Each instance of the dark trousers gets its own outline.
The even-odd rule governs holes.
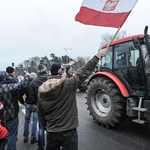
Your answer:
[[[4,139],[0,139],[0,150],[6,150],[4,148],[6,144],[6,138],[2,138]]]
[[[71,130],[60,132],[47,132],[47,143],[46,150],[60,150],[60,148],[61,146],[63,150],[78,150],[78,136],[77,129],[73,129]]]

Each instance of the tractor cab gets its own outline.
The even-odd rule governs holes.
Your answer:
[[[145,42],[150,40],[148,35],[146,38],[149,38],[146,41],[145,37],[144,35],[134,35],[136,36],[132,36],[115,41],[110,45],[109,50],[109,51],[106,56],[102,60],[100,69],[102,70],[100,71],[105,71],[110,72],[119,78],[123,83],[127,89],[129,93],[129,95],[134,96],[140,96],[148,98],[150,98],[150,59],[149,55],[148,46],[149,42]]]

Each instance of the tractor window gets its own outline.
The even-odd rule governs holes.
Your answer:
[[[109,47],[108,52],[105,57],[102,58],[101,65],[102,67],[106,67],[110,69],[112,69],[112,47]]]
[[[136,67],[139,62],[138,62],[140,58],[139,51],[139,50],[132,47],[132,46],[130,47],[129,48],[129,55],[131,55],[127,57],[129,57],[129,61],[131,62],[131,66],[134,67]]]
[[[146,46],[144,45],[142,45],[142,52],[145,63],[145,66],[146,74],[150,74],[150,64],[149,57]]]
[[[129,45],[132,43],[130,42],[126,42],[128,43],[119,44],[121,45],[116,45],[114,51],[114,68],[118,69],[119,68],[121,67],[119,66],[124,66],[125,68],[129,67],[128,68],[136,67],[137,65],[137,61],[139,57],[139,50],[133,47],[133,45]]]
[[[132,41],[124,43],[122,43],[114,46],[114,68],[126,81],[130,87],[135,93],[143,88],[143,78],[142,69],[138,67],[138,65],[136,64],[140,63],[141,58],[139,54],[139,50],[135,48]]]

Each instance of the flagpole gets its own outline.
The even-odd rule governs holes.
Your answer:
[[[113,37],[110,42],[107,46],[107,49],[109,47],[115,38],[119,31],[120,31],[121,27],[119,27],[117,31]]]

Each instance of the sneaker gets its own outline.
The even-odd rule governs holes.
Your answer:
[[[24,143],[27,143],[28,139],[24,139]]]
[[[37,143],[38,141],[36,138],[35,140],[31,140],[31,144]]]

